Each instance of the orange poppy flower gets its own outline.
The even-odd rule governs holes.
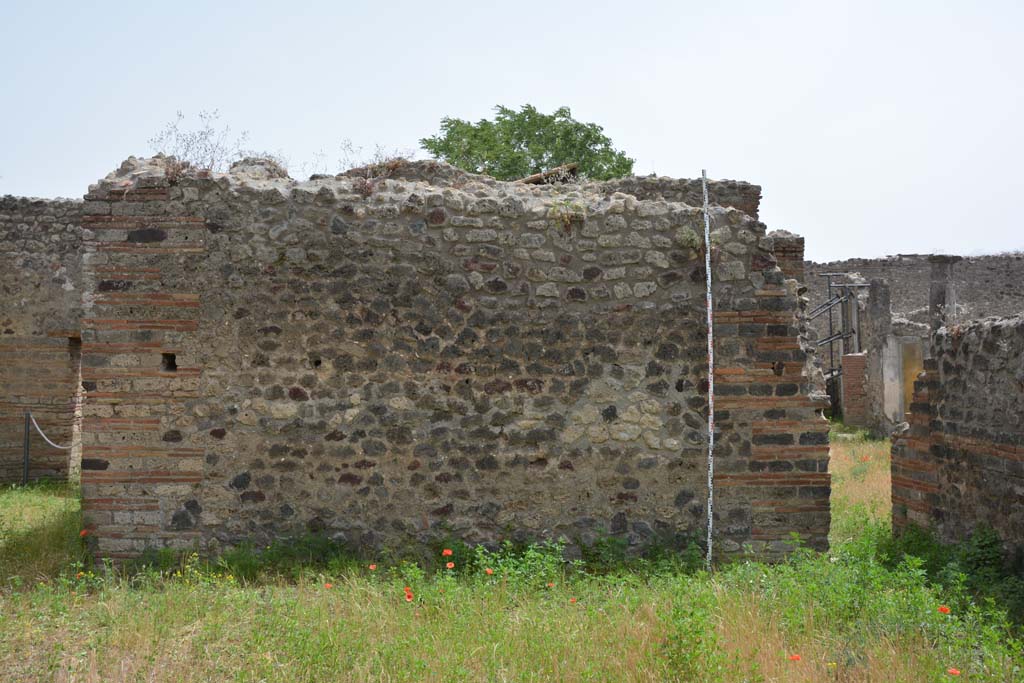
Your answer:
[[[442,556],[446,556],[445,557],[453,555],[453,551],[450,549],[448,549],[447,548],[442,550]]]
[[[404,592],[407,593],[411,593],[411,587],[407,586],[404,587]]]
[[[370,571],[374,571],[377,569],[377,565],[375,564],[370,564],[368,568],[369,568]]]
[[[958,676],[962,673],[959,669],[953,668],[949,668],[946,672],[952,676]]]
[[[445,565],[448,570],[452,569],[455,567],[455,563],[450,561]]]
[[[487,568],[484,570],[487,575],[493,575],[494,571],[492,568]]]
[[[802,657],[798,654],[792,654],[787,658],[791,661],[800,661]]]
[[[939,613],[946,614],[950,614],[951,610],[948,606],[944,605],[940,605],[937,609]]]
[[[78,572],[76,575],[76,579],[80,579],[84,577],[84,573],[82,572]]]
[[[552,582],[550,583],[548,583],[547,586],[548,588],[552,588],[556,585]]]
[[[573,597],[571,597],[569,601],[571,604],[575,604],[577,602],[577,598]]]
[[[333,584],[331,583],[325,583],[324,586],[325,589],[331,589],[333,588]]]
[[[88,529],[82,529],[80,532],[79,536],[85,538],[89,533]]]

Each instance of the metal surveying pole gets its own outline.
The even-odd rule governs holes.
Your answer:
[[[22,485],[27,485],[29,476],[30,452],[30,430],[31,426],[30,417],[30,413],[26,409],[24,420],[24,431],[23,462]]]

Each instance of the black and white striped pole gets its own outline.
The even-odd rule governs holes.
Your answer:
[[[708,442],[707,465],[707,548],[706,567],[709,572],[712,568],[713,535],[714,461],[714,386],[713,306],[712,292],[710,225],[709,204],[706,169],[702,169],[702,186],[703,192],[706,286],[707,334],[708,380]]]

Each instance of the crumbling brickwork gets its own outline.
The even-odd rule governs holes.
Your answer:
[[[705,528],[707,394],[702,211],[678,198],[692,199],[700,181],[638,180],[637,197],[620,191],[631,183],[531,186],[472,176],[431,161],[327,177],[296,183],[269,162],[244,161],[226,175],[181,174],[160,158],[130,161],[91,189],[81,210],[82,266],[83,506],[98,556],[127,559],[152,546],[216,548],[317,530],[360,546],[407,549],[449,534],[471,542],[556,537],[583,544],[609,533],[635,544],[682,542]],[[723,554],[784,552],[791,532],[799,532],[812,547],[826,547],[829,521],[828,426],[821,416],[820,378],[803,343],[797,283],[784,277],[756,215],[759,187],[730,182],[710,184],[712,197],[744,208],[716,205],[712,210],[717,362],[716,546]]]
[[[908,431],[894,438],[892,454],[893,523],[896,530],[912,523],[935,529],[944,541],[962,540],[981,523],[996,529],[1009,549],[1024,547],[1024,317],[982,320],[939,330],[931,339],[932,358],[925,361],[925,371],[916,384]]]
[[[806,285],[805,262],[804,258],[805,246],[803,237],[781,230],[776,230],[768,233],[768,240],[779,267],[787,278],[792,278]]]
[[[76,402],[78,379],[78,337],[82,292],[80,284],[82,235],[80,225],[82,201],[50,200],[1,197],[0,206],[0,358],[0,483],[22,480],[25,411],[31,411],[48,436],[60,445],[71,444],[76,426]],[[33,430],[30,437],[30,479],[67,477],[70,453],[49,447]]]

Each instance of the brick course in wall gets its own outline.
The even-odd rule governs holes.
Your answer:
[[[944,541],[961,541],[981,523],[996,529],[1009,549],[1024,547],[1024,317],[988,319],[942,329],[932,337],[932,358],[925,361],[925,370],[917,382],[909,414],[909,430],[893,438],[892,461],[893,526],[898,530],[911,523],[936,530]]]
[[[429,161],[394,169],[390,178],[320,177],[299,184],[264,162],[240,163],[229,175],[168,177],[164,159],[130,160],[91,189],[84,204],[82,269],[83,505],[98,556],[127,559],[152,546],[217,548],[315,530],[360,546],[410,549],[451,534],[470,542],[557,537],[583,544],[610,533],[636,546],[700,537],[705,524],[705,424],[707,404],[701,210],[663,197],[690,196],[700,182],[659,179],[645,201],[621,191],[628,185],[524,186],[471,176]],[[785,279],[761,224],[738,208],[713,208],[718,419],[716,532],[722,554],[785,552],[790,532],[799,532],[812,547],[826,547],[829,521],[828,426],[821,416],[820,375],[808,364],[795,281]],[[755,212],[760,188],[730,181],[711,190]]]

